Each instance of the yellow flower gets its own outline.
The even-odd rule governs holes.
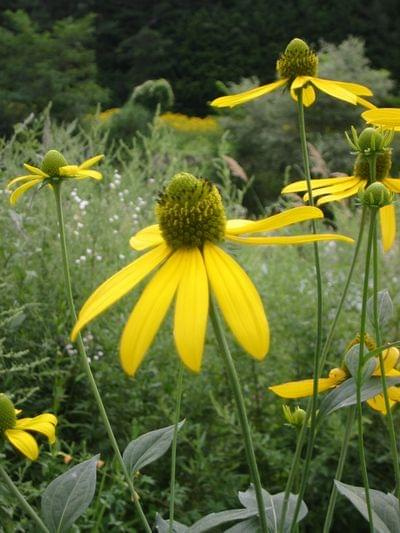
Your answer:
[[[38,444],[32,435],[28,431],[37,432],[46,436],[52,445],[55,441],[55,427],[57,424],[57,419],[53,414],[47,413],[42,414],[33,418],[27,418],[17,419],[17,415],[22,411],[15,409],[13,404],[7,395],[0,393],[0,433],[18,450],[25,456],[31,460],[37,460],[39,453]]]
[[[159,198],[156,210],[159,223],[145,228],[131,238],[130,245],[136,250],[152,249],[103,283],[89,298],[81,310],[71,336],[75,339],[81,329],[97,316],[131,290],[153,270],[160,267],[143,292],[125,325],[120,344],[120,358],[123,369],[131,376],[135,373],[161,324],[176,293],[174,336],[178,353],[187,367],[196,373],[200,370],[207,322],[210,286],[228,325],[241,346],[256,359],[263,359],[269,348],[269,333],[267,321],[259,294],[249,277],[233,258],[218,245],[224,239],[238,244],[259,245],[284,245],[334,239],[352,242],[348,237],[330,234],[285,236],[244,236],[279,229],[298,222],[323,217],[322,211],[314,207],[298,207],[258,221],[244,220],[226,220],[220,196],[216,187],[208,181],[196,178],[187,172],[175,175]]]
[[[375,109],[366,111],[362,113],[363,119],[367,122],[388,129],[396,131],[400,131],[400,108],[375,108]]]
[[[179,113],[166,112],[159,117],[160,121],[179,131],[190,133],[202,133],[218,131],[219,127],[218,123],[215,118],[209,116],[204,118],[198,117],[192,117]]]
[[[333,178],[320,178],[311,180],[311,186],[313,193],[313,198],[319,197],[316,205],[322,205],[328,202],[337,201],[357,195],[360,190],[364,190],[370,184],[370,170],[368,161],[364,154],[359,154],[356,159],[352,176]],[[382,153],[377,153],[376,166],[376,179],[384,185],[387,189],[393,193],[400,194],[400,179],[389,177],[389,173],[391,168],[391,151],[387,150]],[[396,234],[396,215],[394,205],[387,205],[379,209],[383,248],[386,252],[393,246]],[[302,180],[290,184],[283,188],[282,193],[286,194],[291,193],[308,191],[307,181]],[[304,201],[308,201],[309,197],[307,192],[303,197]]]
[[[25,192],[36,185],[50,184],[60,179],[71,178],[79,180],[89,178],[100,180],[102,177],[101,172],[89,169],[101,160],[104,156],[98,155],[89,159],[78,165],[69,165],[61,153],[55,150],[51,150],[46,153],[40,169],[28,164],[23,164],[30,174],[14,178],[7,184],[8,189],[16,184],[24,183],[15,188],[10,197],[11,204],[14,205]]]
[[[316,54],[310,50],[307,44],[300,39],[295,38],[288,45],[286,49],[277,62],[277,70],[280,80],[241,93],[217,98],[210,103],[215,107],[232,107],[255,99],[286,85],[290,91],[292,98],[297,101],[297,91],[303,88],[303,104],[307,107],[311,106],[316,98],[315,90],[317,89],[333,97],[355,105],[359,104],[371,109],[376,107],[361,96],[372,96],[372,92],[365,86],[353,83],[325,79],[317,77],[318,58]]]
[[[279,396],[286,399],[295,399],[313,396],[313,379],[306,379],[269,387],[270,390]],[[351,376],[344,368],[335,368],[330,371],[328,378],[320,378],[318,381],[318,393],[324,392],[338,386]],[[383,351],[382,353],[384,361],[385,376],[400,376],[400,372],[394,368],[398,361],[400,352],[397,348],[392,347]],[[383,395],[382,393],[366,401],[372,408],[384,414],[387,414]],[[389,403],[391,407],[400,400],[400,388],[392,386],[388,388]],[[379,361],[372,375],[377,377],[381,376]]]

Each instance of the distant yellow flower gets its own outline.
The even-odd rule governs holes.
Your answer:
[[[188,133],[200,133],[215,132],[220,128],[215,118],[209,116],[204,118],[198,117],[193,117],[178,113],[167,112],[159,116],[159,120],[176,130]]]
[[[217,98],[210,103],[215,107],[232,107],[260,97],[286,85],[290,91],[292,98],[297,101],[296,90],[303,89],[303,104],[307,107],[312,105],[316,98],[315,90],[317,89],[333,97],[355,105],[359,104],[371,109],[376,107],[361,96],[372,96],[372,92],[365,86],[353,83],[325,79],[317,77],[318,58],[316,54],[310,50],[308,45],[300,39],[295,38],[288,45],[286,49],[277,62],[277,69],[280,80],[237,94]]]
[[[371,183],[370,176],[370,167],[367,159],[363,154],[359,154],[356,159],[352,176],[333,178],[322,178],[312,179],[310,183],[314,198],[320,197],[317,202],[317,205],[322,205],[328,202],[339,201],[346,198],[357,195],[359,191],[363,190]],[[396,214],[394,205],[387,205],[379,209],[381,231],[382,235],[382,243],[384,251],[390,250],[394,243],[396,235]],[[376,179],[384,185],[387,189],[393,193],[400,194],[400,178],[389,177],[389,173],[392,165],[391,155],[391,151],[388,150],[377,155],[376,166]],[[301,180],[290,184],[283,188],[282,193],[286,194],[298,192],[303,192],[308,190],[307,180]],[[308,201],[310,196],[306,193],[303,197],[303,201]]]
[[[362,113],[362,118],[367,122],[388,129],[396,131],[400,131],[400,108],[374,108],[376,109],[369,110]]]
[[[333,239],[353,242],[347,237],[329,234],[285,236],[244,236],[279,229],[298,222],[323,217],[322,211],[314,207],[298,207],[258,221],[244,220],[227,220],[217,188],[208,181],[196,178],[187,172],[175,175],[159,198],[156,210],[159,223],[143,229],[131,238],[130,243],[135,250],[152,249],[121,270],[100,286],[90,297],[81,309],[71,336],[74,341],[78,332],[97,316],[131,290],[156,267],[160,267],[141,295],[125,326],[120,343],[120,358],[124,371],[131,375],[135,373],[151,343],[176,293],[174,332],[175,341],[179,355],[187,367],[196,372],[200,371],[208,312],[209,294],[209,283],[226,321],[240,345],[256,359],[263,359],[269,348],[269,330],[261,299],[253,283],[241,267],[217,244],[226,239],[237,244],[262,245],[273,245],[296,244]]]
[[[42,414],[33,418],[27,418],[17,419],[17,415],[22,411],[15,409],[13,404],[7,395],[0,393],[0,434],[6,438],[13,446],[25,456],[31,460],[37,460],[39,453],[39,449],[36,441],[32,435],[27,431],[37,432],[46,436],[52,445],[55,441],[55,427],[57,424],[57,419],[53,414],[47,413]]]
[[[296,399],[313,396],[313,379],[306,379],[269,387],[270,390],[279,396],[286,399]],[[330,371],[328,378],[318,378],[318,393],[324,392],[338,386],[351,376],[344,368],[335,368]],[[394,368],[399,359],[399,350],[393,347],[383,351],[385,375],[389,377],[400,376],[400,372]],[[369,406],[383,414],[387,414],[383,393],[367,400]],[[389,404],[392,407],[395,403],[400,401],[400,388],[393,386],[388,387]],[[380,366],[378,362],[375,370],[372,375],[377,377],[381,376]]]
[[[24,166],[31,174],[17,177],[8,182],[7,189],[18,183],[24,183],[14,189],[10,197],[11,204],[14,205],[25,192],[36,185],[51,184],[61,179],[69,178],[79,180],[88,178],[92,178],[98,180],[102,179],[102,174],[95,170],[89,169],[101,160],[104,156],[98,155],[89,159],[78,165],[69,165],[61,153],[55,150],[51,150],[46,153],[40,169],[25,163]]]

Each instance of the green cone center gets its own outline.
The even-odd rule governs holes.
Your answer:
[[[159,223],[161,232],[168,245],[175,249],[183,247],[201,247],[206,241],[219,242],[224,238],[226,219],[220,195],[215,185],[204,179],[199,179],[188,173],[182,172],[174,176],[160,196],[156,208],[156,213]]]
[[[5,394],[1,393],[0,396],[0,433],[4,432],[5,430],[14,428],[16,423],[16,417],[14,405],[11,401]]]
[[[50,176],[50,177],[55,176],[59,176],[59,168],[68,165],[66,160],[62,154],[56,150],[51,150],[46,153],[42,163],[41,170]]]
[[[381,180],[387,177],[391,168],[392,163],[391,152],[388,148],[385,152],[377,154],[376,161],[376,180]],[[369,182],[371,177],[370,172],[369,160],[368,157],[362,154],[358,154],[354,167],[353,175],[366,180]]]
[[[298,76],[316,76],[318,65],[318,56],[312,51],[311,51],[306,43],[300,39],[294,38],[288,45],[284,53],[283,52],[277,62],[276,67],[280,78],[292,81]]]

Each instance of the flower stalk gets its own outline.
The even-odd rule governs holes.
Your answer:
[[[36,512],[27,501],[24,496],[23,496],[5,470],[1,464],[0,466],[0,475],[4,483],[19,503],[21,507],[32,519],[35,523],[38,530],[45,533],[49,533],[48,529],[39,516]]]
[[[124,474],[130,490],[132,499],[144,528],[147,533],[151,533],[151,528],[146,518],[140,503],[139,498],[134,488],[133,482],[125,465],[117,442],[110,423],[102,400],[89,364],[88,359],[80,332],[77,337],[77,342],[78,352],[93,395],[116,457],[119,464]],[[75,322],[77,317],[73,297],[68,255],[61,198],[61,184],[54,184],[53,188],[55,196],[58,220],[62,256],[64,275],[67,294],[67,298],[71,316]]]
[[[210,302],[210,315],[214,331],[220,351],[224,359],[235,400],[245,446],[247,459],[256,495],[258,509],[261,528],[262,533],[268,533],[264,498],[263,498],[261,481],[255,455],[253,442],[240,383],[230,351],[225,337],[221,323],[215,304],[211,297]]]

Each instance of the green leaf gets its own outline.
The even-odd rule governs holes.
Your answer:
[[[51,533],[62,533],[67,531],[89,506],[94,496],[96,483],[96,464],[100,456],[96,455],[90,459],[79,464],[73,467],[63,474],[54,479],[48,486],[42,496],[41,505],[42,515],[45,523]]]
[[[202,533],[208,531],[213,528],[232,521],[242,520],[253,517],[258,513],[257,509],[233,509],[231,510],[223,511],[216,513],[212,513],[195,522],[192,526],[188,528],[187,533]]]
[[[378,292],[377,304],[378,318],[378,323],[381,328],[387,325],[390,321],[393,316],[393,305],[388,289],[384,289]],[[373,297],[368,299],[367,306],[367,314],[370,324],[374,326],[374,310]]]
[[[324,417],[339,409],[356,404],[356,386],[354,378],[349,378],[344,383],[337,387],[324,397],[320,405],[318,416],[319,423],[323,417]],[[361,388],[361,401],[365,401],[370,398],[382,392],[382,384],[379,376],[366,379]],[[400,377],[386,377],[387,386],[391,386],[400,383]]]
[[[260,523],[258,517],[255,517],[242,521],[227,529],[224,533],[259,533],[260,529]]]
[[[169,520],[165,520],[157,513],[156,517],[156,521],[155,525],[156,529],[159,533],[169,533]],[[188,526],[176,521],[174,521],[173,524],[173,533],[186,533],[188,530]]]
[[[372,510],[372,516],[374,529],[378,533],[400,533],[400,522],[399,501],[391,494],[386,494],[378,490],[370,489],[369,491]],[[339,492],[349,500],[368,522],[368,513],[365,496],[365,491],[364,487],[358,487],[346,484],[339,481],[335,480],[335,484]]]
[[[174,425],[162,428],[147,433],[130,442],[123,453],[123,460],[128,471],[132,474],[147,465],[155,461],[163,455],[169,448],[173,439]],[[184,420],[178,424],[178,429],[180,429],[184,423]]]
[[[346,354],[345,359],[345,363],[351,375],[355,378],[358,372],[358,366],[360,345],[359,344],[352,346]],[[362,380],[364,381],[371,376],[377,366],[378,362],[376,358],[371,357],[365,361],[362,370]]]

